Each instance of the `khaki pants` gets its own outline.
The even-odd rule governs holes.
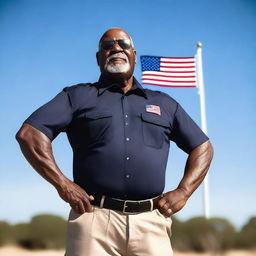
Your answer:
[[[173,256],[170,240],[171,232],[171,218],[165,217],[157,210],[135,214],[128,214],[117,211],[101,208],[94,206],[92,212],[80,215],[71,210],[68,223],[66,256],[150,256]]]

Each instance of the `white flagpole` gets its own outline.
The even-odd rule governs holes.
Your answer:
[[[198,41],[197,46],[196,61],[197,75],[198,91],[200,100],[201,124],[202,131],[207,135],[206,111],[205,106],[205,99],[204,84],[203,75],[202,54],[202,43]],[[208,176],[207,174],[203,182],[203,194],[204,214],[207,219],[208,218],[210,217],[209,193],[209,187]]]

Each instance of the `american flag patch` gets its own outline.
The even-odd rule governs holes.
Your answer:
[[[161,111],[159,106],[155,105],[146,105],[146,112],[155,113],[153,114],[161,115]]]

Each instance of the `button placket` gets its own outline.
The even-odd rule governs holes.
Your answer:
[[[127,185],[128,186],[127,182],[129,183],[131,178],[130,167],[130,156],[129,151],[131,140],[132,142],[130,135],[129,126],[130,120],[129,122],[130,116],[130,115],[128,112],[127,100],[127,96],[123,96],[122,99],[123,113],[124,131],[125,147],[124,166],[124,176],[125,182]],[[126,188],[128,188],[127,186]]]

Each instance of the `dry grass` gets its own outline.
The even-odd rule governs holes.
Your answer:
[[[175,251],[174,256],[256,256],[256,252],[243,250],[234,250],[224,253],[217,253],[219,254],[213,253],[201,253],[203,254],[195,253],[184,253],[176,252]]]
[[[0,247],[0,256],[64,256],[64,250],[58,250],[60,251],[54,250],[41,250],[33,251],[27,250],[13,246],[7,246],[3,247]],[[230,251],[226,253],[222,254],[202,253],[204,254],[190,253],[184,253],[176,252],[175,251],[174,256],[255,256],[256,252],[246,251],[241,251],[235,250],[237,251]]]
[[[58,250],[60,251],[54,250],[35,250],[37,251],[26,250],[18,247],[12,246],[3,246],[5,247],[0,247],[0,256],[64,256],[64,250]]]

